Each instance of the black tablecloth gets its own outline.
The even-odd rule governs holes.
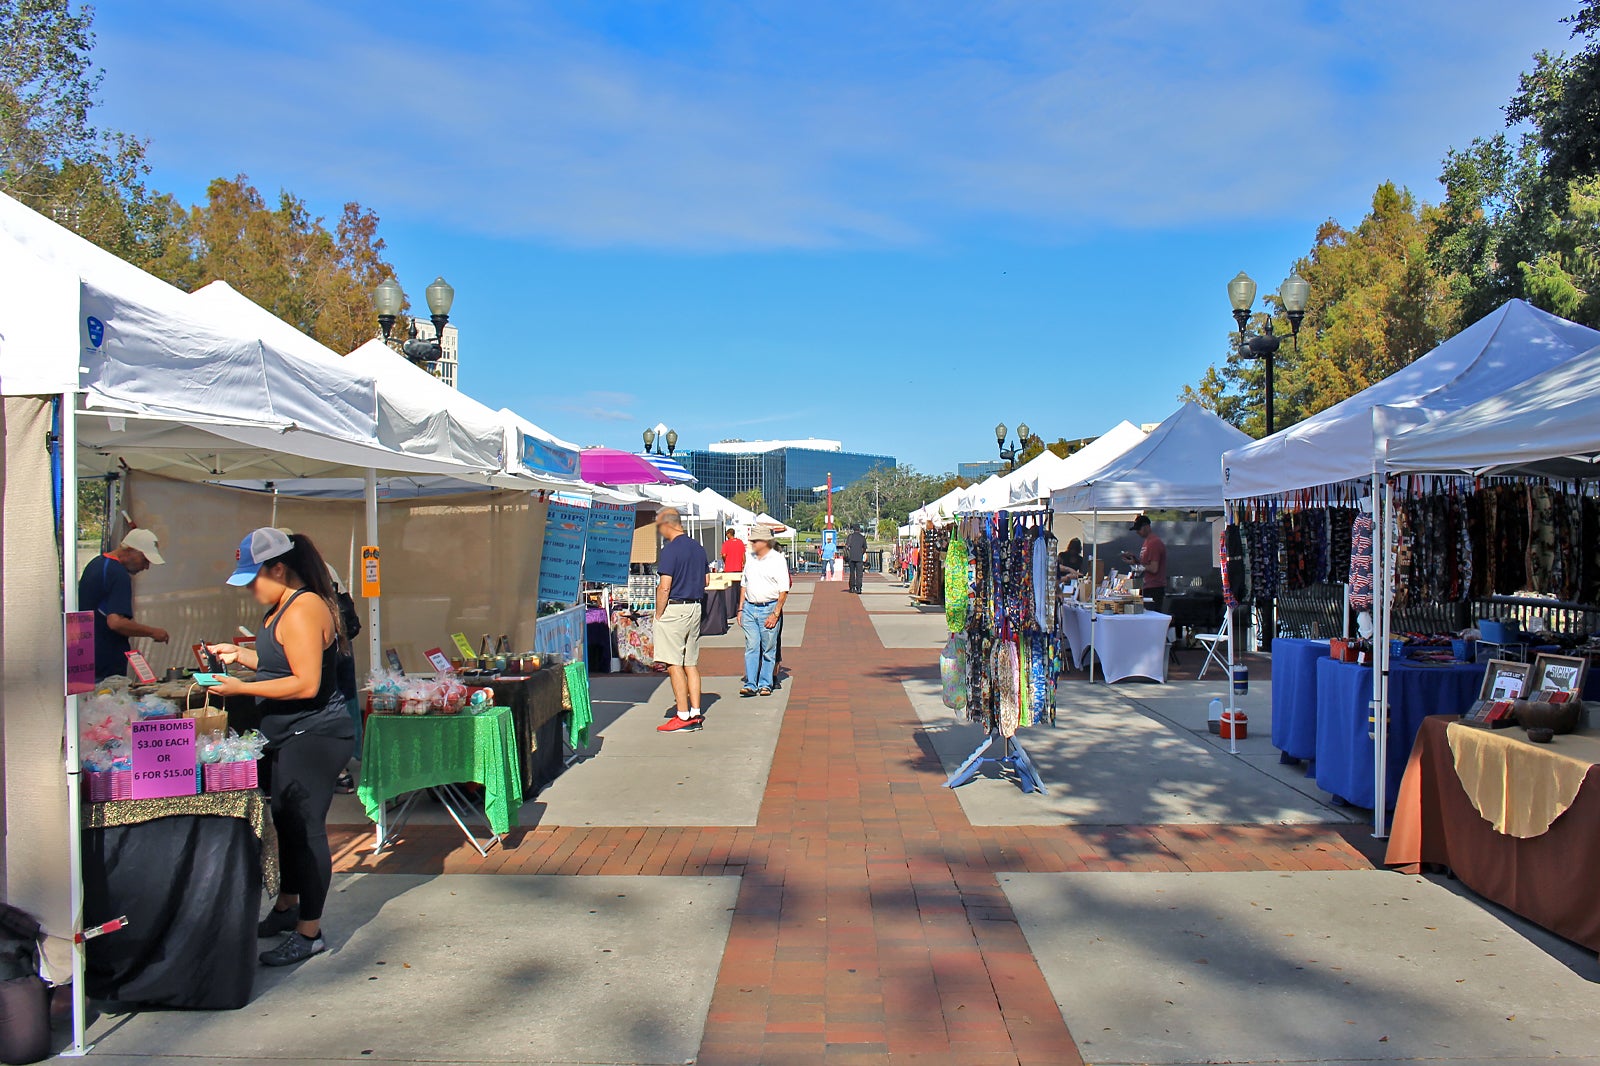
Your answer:
[[[1179,593],[1168,593],[1164,600],[1163,612],[1170,615],[1175,626],[1193,633],[1220,633],[1224,617],[1223,598],[1220,593],[1196,590]]]
[[[740,587],[737,583],[726,590],[707,590],[702,616],[701,636],[724,636],[736,620],[739,602]]]
[[[515,679],[500,678],[490,683],[496,694],[496,703],[510,708],[515,726],[524,800],[530,800],[561,773],[564,763],[562,722],[563,714],[563,669],[553,667],[540,670],[527,678]]]
[[[121,931],[87,941],[86,991],[92,998],[167,1008],[200,1009],[238,1009],[251,1000],[259,948],[255,935],[263,888],[263,843],[257,826],[242,812],[237,816],[218,814],[175,814],[127,824],[105,824],[91,813],[83,833],[84,919],[92,925],[126,915],[130,925]],[[202,796],[143,804],[204,804],[212,797]]]

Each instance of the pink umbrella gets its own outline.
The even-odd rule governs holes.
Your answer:
[[[653,484],[674,484],[673,480],[640,455],[609,448],[595,447],[580,451],[580,477],[588,483],[615,486]]]

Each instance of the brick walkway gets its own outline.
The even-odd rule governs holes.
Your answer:
[[[377,858],[362,853],[369,830],[334,830],[337,868],[344,871],[435,873],[711,875],[739,874],[743,881],[698,1060],[702,1065],[909,1063],[956,1066],[1078,1063],[1082,1060],[995,876],[997,872],[1344,870],[1371,866],[1336,827],[972,827],[944,780],[937,757],[923,744],[901,680],[929,674],[929,653],[884,650],[859,599],[830,584],[817,586],[803,646],[785,653],[792,675],[788,707],[756,827],[715,828],[582,828],[538,826],[481,860],[452,827],[411,827],[407,846]]]

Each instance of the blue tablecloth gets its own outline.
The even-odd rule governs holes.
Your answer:
[[[1374,807],[1374,748],[1369,720],[1373,668],[1326,659],[1317,662],[1316,781],[1320,788],[1358,807]],[[1477,698],[1488,664],[1419,665],[1401,661],[1392,664],[1390,684],[1387,783],[1388,806],[1393,808],[1414,741],[1424,719],[1430,715],[1464,713]]]
[[[1329,641],[1292,638],[1278,638],[1273,641],[1271,657],[1272,674],[1271,695],[1271,737],[1273,746],[1294,759],[1312,760],[1316,758],[1317,730],[1317,661],[1330,655]]]

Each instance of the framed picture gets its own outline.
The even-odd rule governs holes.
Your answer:
[[[1550,690],[1568,692],[1581,692],[1587,665],[1586,658],[1539,654],[1535,661],[1530,691]]]
[[[1486,701],[1506,701],[1522,698],[1531,690],[1529,684],[1534,668],[1530,663],[1496,659],[1489,661],[1479,698]]]

